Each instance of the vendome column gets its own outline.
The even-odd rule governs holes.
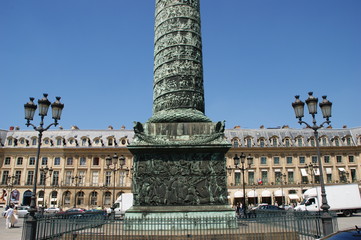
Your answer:
[[[134,130],[135,134],[133,143],[129,145],[129,150],[134,154],[133,179],[134,206],[126,212],[126,217],[197,217],[214,216],[234,217],[234,211],[228,204],[225,153],[229,150],[230,146],[224,138],[224,122],[212,122],[205,114],[202,55],[202,49],[199,0],[156,0],[155,21],[153,104],[153,114],[146,123],[135,122]]]

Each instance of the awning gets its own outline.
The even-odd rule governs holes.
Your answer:
[[[294,172],[294,169],[287,169],[287,172]]]
[[[243,196],[244,196],[242,191],[236,191],[234,194],[234,198],[243,198]]]
[[[339,169],[338,167],[339,171],[344,172],[345,170],[345,169],[340,167]]]
[[[302,168],[300,169],[301,171],[301,175],[305,177],[306,176],[308,176],[306,169]]]
[[[38,200],[37,198],[38,202],[42,202],[43,200],[43,198],[38,198]]]
[[[57,201],[57,198],[51,198],[50,201]]]
[[[257,192],[253,190],[252,190],[248,192],[247,195],[248,198],[254,198],[258,196]]]
[[[266,169],[261,169],[261,172],[268,172],[268,170]]]
[[[240,172],[242,171],[238,169],[236,170],[234,171],[236,172]]]
[[[281,172],[281,169],[274,169],[275,172]]]
[[[315,171],[314,172],[315,176],[319,176],[320,174],[319,169],[317,168],[313,170]]]
[[[285,195],[284,191],[280,190],[278,190],[274,192],[274,196],[276,197],[280,197],[285,196]]]
[[[288,196],[290,200],[299,200],[299,196],[296,194],[289,194]]]
[[[332,174],[332,168],[326,168],[326,174]]]
[[[264,190],[261,194],[262,197],[271,197],[271,192],[267,190]]]

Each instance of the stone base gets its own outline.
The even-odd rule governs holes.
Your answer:
[[[148,230],[180,230],[215,229],[225,229],[229,228],[232,229],[237,228],[237,223],[234,210],[228,206],[216,206],[164,206],[160,207],[150,206],[134,206],[125,213],[126,224],[125,229],[133,231],[136,230],[142,230],[145,228]]]

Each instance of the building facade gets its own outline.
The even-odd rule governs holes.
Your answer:
[[[134,132],[123,127],[118,131],[110,127],[106,130],[81,130],[74,126],[71,130],[57,129],[44,132],[39,162],[39,172],[37,184],[37,205],[46,207],[55,206],[65,209],[73,207],[92,208],[99,207],[110,207],[115,199],[123,193],[131,193],[132,171],[132,155],[126,147],[133,140]],[[295,204],[302,199],[302,194],[306,189],[319,185],[319,176],[316,143],[311,129],[293,129],[286,127],[275,129],[243,129],[237,127],[225,130],[225,135],[232,148],[226,153],[227,163],[228,195],[229,204],[234,205],[243,201],[243,176],[245,180],[245,191],[246,199],[249,204],[265,203],[274,204]],[[21,205],[29,205],[34,179],[36,155],[37,151],[37,132],[14,129],[9,130],[0,130],[0,187],[2,191],[0,195],[0,205],[5,206],[9,201]],[[323,166],[324,180],[326,184],[361,183],[361,128],[352,128],[334,129],[328,128],[319,130],[319,142]],[[251,156],[253,160],[251,165],[244,163],[244,171],[238,166],[234,166],[234,157],[242,155]],[[108,166],[106,159],[115,155],[125,157],[125,165]]]

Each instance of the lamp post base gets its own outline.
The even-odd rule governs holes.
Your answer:
[[[321,216],[321,218],[323,229],[324,236],[326,236],[333,233],[334,232],[333,227],[333,221],[332,217],[329,212],[323,212]]]
[[[36,238],[37,223],[37,219],[35,217],[31,216],[27,218],[26,218],[24,227],[25,229],[25,233],[23,235],[23,239],[30,240],[35,240]]]

